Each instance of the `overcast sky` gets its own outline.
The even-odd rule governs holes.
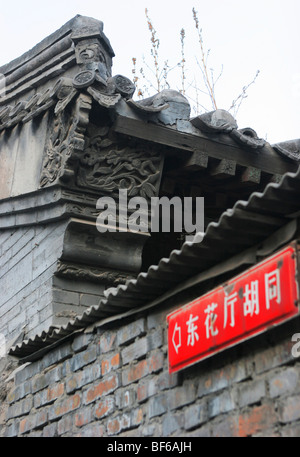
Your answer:
[[[260,73],[254,84],[249,87],[247,99],[243,101],[237,116],[239,128],[248,127],[254,128],[259,136],[265,138],[271,143],[300,138],[300,63],[299,54],[300,30],[299,24],[300,12],[300,0],[210,0],[115,0],[111,1],[95,0],[68,1],[62,0],[40,1],[36,0],[14,1],[0,0],[0,40],[1,46],[0,65],[7,63],[25,52],[77,14],[91,16],[104,22],[104,32],[109,39],[116,55],[113,65],[113,74],[121,74],[132,79],[132,57],[137,57],[137,66],[142,65],[142,55],[151,65],[150,46],[150,36],[145,16],[146,6],[160,40],[160,54],[162,62],[167,58],[171,66],[180,60],[180,30],[184,27],[186,35],[185,44],[187,81],[192,81],[199,72],[195,59],[200,56],[192,12],[193,6],[197,11],[206,49],[210,49],[209,66],[214,69],[216,77],[223,66],[223,72],[216,88],[218,108],[229,109],[232,100],[240,94],[243,86],[251,82],[259,69]],[[180,89],[180,72],[173,70],[172,89]],[[210,110],[204,95],[200,100]]]

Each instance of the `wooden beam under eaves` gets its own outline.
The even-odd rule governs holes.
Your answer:
[[[187,171],[196,171],[206,169],[208,165],[208,155],[204,153],[199,151],[195,151],[187,160],[184,164],[182,168]]]
[[[210,171],[210,175],[221,179],[221,178],[225,178],[235,176],[236,170],[236,162],[232,160],[224,159],[222,159],[218,164],[213,166]]]
[[[113,126],[113,130],[118,133],[148,141],[176,149],[177,153],[192,155],[195,151],[206,155],[207,157],[221,160],[225,159],[234,161],[237,165],[245,167],[252,167],[273,175],[282,175],[287,172],[295,172],[298,168],[298,164],[284,160],[276,152],[268,143],[261,149],[257,151],[240,147],[235,141],[225,134],[215,135],[211,138],[199,131],[197,134],[184,132],[168,127],[146,122],[140,119],[133,118],[120,115],[116,118]],[[168,152],[172,155],[172,149]]]
[[[241,182],[244,183],[248,183],[259,184],[261,179],[261,170],[258,169],[254,167],[247,167],[243,172],[241,176]]]

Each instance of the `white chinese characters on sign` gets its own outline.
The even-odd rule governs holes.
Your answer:
[[[234,292],[234,293],[230,295],[225,297],[224,306],[224,323],[223,327],[224,329],[227,325],[228,317],[228,308],[230,308],[229,313],[230,311],[230,326],[233,327],[235,326],[235,309],[234,309],[236,301],[238,300],[238,296],[237,292]]]
[[[175,350],[178,355],[178,351],[181,346],[181,327],[178,325],[177,321],[176,323],[173,334],[172,338],[172,342]]]
[[[192,345],[190,346],[194,346],[195,342],[195,340],[199,341],[199,336],[197,332],[196,331],[198,328],[198,326],[193,323],[199,319],[199,316],[192,317],[194,316],[191,313],[189,319],[186,323],[186,324],[188,327],[188,335],[187,346]]]
[[[244,306],[244,316],[250,315],[253,316],[254,312],[257,316],[259,313],[259,284],[258,280],[255,280],[245,286],[245,292],[243,295],[244,299],[245,297]]]
[[[210,336],[215,336],[218,334],[218,330],[215,326],[216,320],[218,316],[214,313],[214,311],[218,306],[218,304],[214,303],[213,303],[207,307],[204,311],[207,315],[206,319],[205,320],[206,332],[206,336],[207,340]]]
[[[259,299],[260,286],[262,292],[264,292],[265,304],[266,310],[270,310],[272,302],[281,303],[280,272],[279,268],[269,273],[265,273],[260,282],[256,279],[245,284],[242,291],[242,312],[244,317],[251,317],[259,315],[261,310]],[[204,310],[205,318],[202,323],[199,315],[194,315],[190,313],[188,318],[185,323],[187,327],[186,332],[187,336],[186,341],[182,341],[182,328],[176,321],[172,337],[172,343],[177,355],[181,346],[194,346],[198,341],[201,345],[201,335],[205,333],[206,340],[219,335],[219,328],[216,324],[218,317],[218,311],[222,305],[212,302]],[[236,324],[235,311],[236,313],[236,304],[239,299],[240,293],[235,291],[230,294],[225,294],[223,305],[224,312],[223,329],[228,327],[234,328]],[[204,329],[202,331],[200,326],[203,322]]]
[[[281,302],[280,277],[280,273],[279,269],[277,269],[273,271],[272,272],[265,275],[265,281],[266,301],[266,305],[267,309],[270,309],[270,301],[275,300],[279,305]]]

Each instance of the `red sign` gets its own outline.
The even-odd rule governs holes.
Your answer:
[[[256,335],[271,326],[287,320],[298,313],[298,290],[296,276],[296,249],[291,245],[223,285],[174,312],[168,315],[168,337],[169,371],[174,372],[195,363],[237,343]]]

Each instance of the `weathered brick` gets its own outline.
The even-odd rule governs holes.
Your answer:
[[[81,293],[79,297],[79,302],[81,306],[89,307],[92,306],[98,306],[100,301],[104,296],[103,293],[103,291],[101,295],[100,296],[101,290],[99,286],[98,294],[97,295],[88,293]]]
[[[147,337],[144,337],[135,341],[135,342],[128,346],[123,349],[121,353],[123,365],[127,364],[134,360],[138,360],[144,357],[148,354],[149,350],[150,347],[149,342]]]
[[[21,435],[35,428],[36,426],[36,415],[28,415],[20,421],[20,423],[19,434]]]
[[[32,388],[31,381],[29,380],[17,386],[8,393],[7,399],[8,403],[12,403],[17,402],[17,401],[22,399],[28,395],[32,393]]]
[[[34,406],[35,408],[39,408],[48,404],[52,403],[64,394],[64,383],[59,383],[49,387],[49,388],[35,394],[34,399]]]
[[[141,436],[144,437],[150,437],[159,436],[158,425],[159,424],[149,424],[151,425],[146,425],[142,427],[141,428]]]
[[[43,437],[47,437],[49,438],[58,436],[57,428],[57,424],[56,422],[45,426],[43,429]]]
[[[136,394],[135,390],[131,389],[121,390],[119,388],[115,395],[116,403],[117,407],[120,409],[127,408],[125,407],[132,406],[135,402],[136,398]]]
[[[74,373],[66,378],[66,392],[69,394],[98,379],[101,377],[101,371],[100,364],[96,362],[95,364],[87,366],[81,371]]]
[[[211,437],[211,429],[209,424],[208,424],[201,426],[201,427],[189,432],[185,431],[184,434],[180,434],[180,433],[176,436],[187,438],[191,437],[192,438],[197,437],[197,438],[201,437],[204,438]]]
[[[139,362],[133,365],[124,368],[122,372],[122,382],[123,386],[130,384],[150,374],[158,371],[162,369],[164,364],[164,356],[162,352],[157,352],[152,355],[147,359]]]
[[[32,380],[32,393],[34,393],[45,388],[48,384],[45,374],[41,374]]]
[[[73,436],[78,437],[103,437],[105,434],[105,427],[102,425],[97,424],[99,423],[91,423],[81,428],[79,432],[78,432]]]
[[[119,434],[120,432],[129,428],[130,428],[131,423],[130,419],[130,415],[124,414],[122,415],[112,419],[108,420],[107,425],[107,434],[110,436]]]
[[[101,365],[101,371],[103,375],[103,376],[108,373],[112,370],[115,370],[120,367],[120,362],[121,364],[120,358],[120,354],[118,353],[116,354],[114,354],[102,360]]]
[[[260,374],[271,369],[281,366],[294,360],[292,353],[292,347],[294,343],[290,339],[274,347],[269,348],[263,351],[261,351],[255,355],[255,369],[257,374]]]
[[[207,405],[206,402],[201,402],[201,403],[193,405],[189,407],[185,410],[184,417],[184,427],[187,431],[188,430],[198,427],[202,424],[207,421],[208,417]]]
[[[36,426],[39,427],[40,427],[44,425],[48,422],[48,411],[47,409],[43,409],[43,410],[36,413]]]
[[[297,369],[293,367],[294,368],[285,368],[282,372],[274,374],[269,378],[269,385],[270,397],[273,398],[282,395],[299,391],[299,373]]]
[[[139,382],[137,389],[137,398],[138,402],[142,402],[146,400],[157,393],[158,391],[157,383],[157,379],[155,378],[151,378],[149,379],[147,378]]]
[[[68,343],[66,344],[58,347],[45,355],[42,360],[41,363],[40,371],[43,369],[47,368],[52,365],[56,364],[63,361],[72,356],[73,352],[70,344]]]
[[[43,432],[40,430],[35,430],[37,431],[32,431],[28,433],[27,437],[32,438],[39,438],[43,436]]]
[[[84,394],[84,404],[88,404],[96,400],[104,395],[111,393],[119,387],[119,379],[116,373],[108,378],[103,380],[96,385],[93,386],[88,389]]]
[[[198,393],[198,398],[208,394],[213,393],[226,388],[245,379],[247,376],[246,364],[241,361],[230,365],[220,369],[214,370],[209,373],[205,373],[199,380]]]
[[[213,437],[235,437],[237,428],[236,423],[237,422],[236,417],[235,417],[228,415],[225,416],[223,415],[221,420],[214,422],[211,428]]]
[[[64,304],[79,305],[79,293],[70,291],[57,289],[53,289],[53,293],[54,301],[60,303]]]
[[[125,344],[128,344],[136,338],[136,337],[141,336],[145,333],[145,321],[142,317],[136,321],[126,325],[122,328],[118,330],[117,335],[117,342],[118,346],[121,346]]]
[[[95,345],[91,346],[86,350],[77,354],[71,358],[70,362],[70,366],[71,370],[75,372],[76,371],[91,363],[95,361],[97,357],[97,349]]]
[[[57,382],[61,380],[62,376],[64,376],[64,372],[63,367],[62,365],[58,365],[48,371],[47,372],[45,376],[46,376],[46,380],[49,385],[53,383]]]
[[[280,421],[284,423],[292,422],[298,420],[300,417],[300,395],[294,395],[296,396],[289,397],[279,402],[279,411]]]
[[[97,419],[100,419],[107,416],[113,412],[115,408],[115,406],[114,397],[110,396],[108,396],[97,403],[95,407],[94,414]]]
[[[239,388],[239,403],[240,407],[253,404],[259,402],[266,394],[265,380],[256,380],[251,382],[243,383]]]
[[[114,350],[116,343],[117,336],[115,332],[110,331],[106,331],[105,333],[100,336],[100,340],[98,345],[99,353],[99,354],[106,353],[112,350]]]
[[[151,313],[147,318],[147,325],[148,329],[156,328],[160,327],[165,320],[166,312],[164,311],[156,313]]]
[[[149,418],[155,417],[164,414],[167,410],[168,404],[167,395],[165,394],[160,394],[160,395],[150,398],[148,405],[149,405],[148,410]]]
[[[81,399],[79,394],[76,394],[72,396],[59,401],[50,407],[49,412],[49,420],[54,420],[59,418],[72,411],[73,411],[79,407],[81,403]]]
[[[123,369],[122,374],[122,384],[125,386],[134,382],[147,375],[148,375],[149,371],[149,367],[148,362],[147,360],[142,360],[136,364],[127,368]]]
[[[53,368],[46,373],[42,374],[38,374],[40,375],[34,377],[31,382],[32,384],[32,393],[38,392],[40,390],[45,389],[48,385],[58,381],[61,379],[62,373],[62,369],[61,365],[60,365]]]
[[[277,422],[277,418],[274,405],[264,404],[264,405],[253,407],[251,410],[239,415],[236,420],[235,427],[235,431],[234,436],[240,437],[244,437],[251,436],[255,434],[264,430],[269,429]]]
[[[169,413],[165,415],[164,414],[162,425],[162,436],[167,437],[171,435],[175,432],[178,432],[178,430],[182,429],[184,421],[184,415],[182,414],[173,414]]]
[[[74,420],[75,426],[80,428],[81,427],[90,423],[93,421],[93,408],[88,406],[87,407],[81,408],[80,409],[80,410],[75,413]]]
[[[169,373],[168,371],[164,371],[158,376],[157,383],[159,390],[163,390],[172,388],[178,386],[179,382],[179,376],[177,372],[175,373]]]
[[[23,434],[32,430],[36,428],[38,428],[46,424],[48,420],[48,414],[47,410],[42,410],[44,411],[40,411],[37,413],[28,415],[22,419],[21,419],[20,423],[19,434]]]
[[[170,410],[173,410],[181,407],[191,403],[195,400],[196,392],[195,386],[193,382],[188,382],[179,387],[177,387],[169,391],[168,396],[168,403]]]
[[[299,422],[295,424],[290,424],[280,430],[280,435],[283,437],[295,437],[299,438],[300,434],[300,424]]]
[[[15,421],[11,424],[6,426],[5,431],[5,437],[17,437],[19,434],[19,421]]]
[[[143,409],[141,408],[136,408],[138,409],[134,409],[131,413],[131,426],[134,427],[140,426],[143,422],[144,416]]]
[[[281,437],[281,434],[276,430],[276,426],[275,428],[268,429],[264,429],[263,431],[256,433],[251,436],[255,437],[270,438],[278,437]]]
[[[75,353],[82,351],[85,349],[86,349],[93,339],[94,335],[91,333],[82,333],[74,338],[74,340],[72,344],[72,348]]]
[[[19,370],[15,373],[15,384],[16,386],[21,384],[28,380],[28,379],[41,372],[41,365],[40,361],[36,361],[38,362],[24,364],[24,366]]]
[[[57,428],[58,435],[61,436],[66,433],[72,430],[73,426],[73,416],[71,415],[67,415],[63,417],[58,421]]]
[[[210,418],[214,417],[220,414],[225,413],[234,409],[235,405],[234,400],[232,397],[232,393],[229,391],[225,391],[217,395],[216,395],[208,400],[208,414]]]
[[[163,368],[164,364],[164,359],[165,357],[163,353],[159,350],[155,351],[157,352],[152,352],[152,354],[149,358],[148,360],[149,366],[149,373],[155,373],[159,371]]]
[[[162,328],[159,327],[153,331],[147,336],[148,342],[149,350],[152,350],[161,347],[163,344],[163,335],[164,333]]]
[[[32,397],[28,397],[16,403],[11,405],[8,409],[7,414],[7,419],[18,417],[27,414],[31,411],[33,405],[33,401]]]

